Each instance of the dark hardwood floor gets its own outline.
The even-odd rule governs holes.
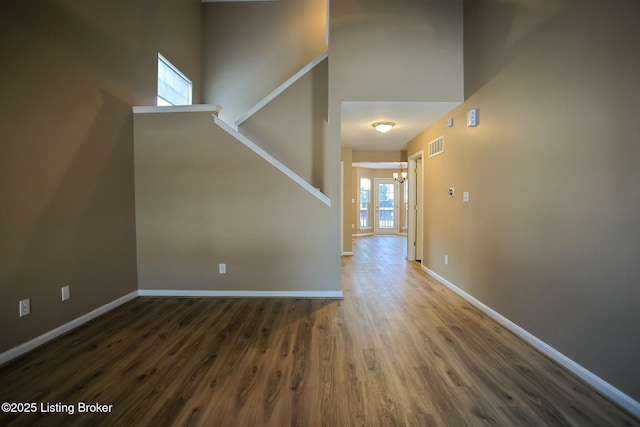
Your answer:
[[[343,300],[207,299],[185,298],[138,298],[0,368],[0,401],[5,402],[37,402],[37,413],[20,415],[0,413],[0,426],[294,426],[626,426],[640,426],[640,422],[600,396],[596,392],[420,271],[419,265],[403,260],[405,239],[393,236],[358,238],[354,243],[355,257],[343,258]],[[111,404],[111,412],[77,414],[78,402]],[[52,411],[73,407],[75,414],[42,412],[39,404],[48,403]]]

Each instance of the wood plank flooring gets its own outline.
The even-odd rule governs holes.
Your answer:
[[[403,260],[405,239],[393,236],[358,238],[354,243],[355,256],[342,259],[344,301],[310,300],[157,298],[137,298],[0,369],[0,401],[72,404],[77,412],[77,402],[111,404],[111,413],[37,413],[20,415],[0,413],[0,426],[10,426],[430,426],[640,426],[639,422],[420,271],[418,265]]]

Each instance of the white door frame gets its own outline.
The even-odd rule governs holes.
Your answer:
[[[398,182],[391,178],[374,178],[374,198],[373,196],[374,204],[374,234],[378,235],[391,234],[397,235],[399,231],[399,226],[398,187]],[[394,228],[379,228],[379,209],[378,205],[379,201],[378,188],[378,183],[392,183],[394,186]]]
[[[407,238],[407,260],[412,261],[423,258],[423,243],[424,239],[422,229],[424,228],[418,226],[424,224],[424,193],[423,191],[424,183],[423,179],[424,175],[424,151],[421,150],[408,158],[409,199],[409,208]],[[422,197],[417,197],[417,190],[422,190]],[[421,159],[420,168],[417,167],[419,158]],[[418,185],[419,178],[420,180],[422,185]],[[420,253],[416,253],[419,248]]]
[[[341,161],[340,164],[340,245],[341,255],[345,255],[344,246],[344,212],[345,208],[344,197],[344,161]]]

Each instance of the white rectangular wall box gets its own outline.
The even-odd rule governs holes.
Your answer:
[[[219,274],[226,274],[226,264],[222,264],[224,263],[220,264],[219,265]]]
[[[468,111],[467,116],[467,126],[470,127],[474,127],[478,125],[479,121],[479,110],[477,109],[472,109]]]
[[[70,289],[68,285],[61,288],[61,293],[62,301],[66,301],[66,300],[70,299]]]
[[[30,314],[30,299],[19,300],[19,316],[22,317]]]

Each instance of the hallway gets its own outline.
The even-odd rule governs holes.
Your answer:
[[[7,426],[286,426],[501,426],[640,426],[637,421],[421,272],[418,265],[404,260],[406,238],[395,236],[355,238],[354,256],[342,258],[344,300],[173,298],[137,298],[0,368],[0,399],[4,402],[62,403],[78,409],[80,402],[113,405],[111,413],[54,413],[39,410],[32,414],[0,413],[0,425]]]
[[[346,305],[354,307],[344,312],[355,315],[350,321],[358,323],[358,334],[353,337],[354,347],[362,349],[367,366],[368,390],[372,387],[400,414],[404,413],[406,425],[464,426],[469,425],[531,426],[551,425],[595,426],[618,425],[640,425],[638,421],[620,410],[561,367],[554,363],[421,271],[419,263],[406,261],[406,236],[371,236],[353,239],[354,257],[342,259],[343,289]]]

